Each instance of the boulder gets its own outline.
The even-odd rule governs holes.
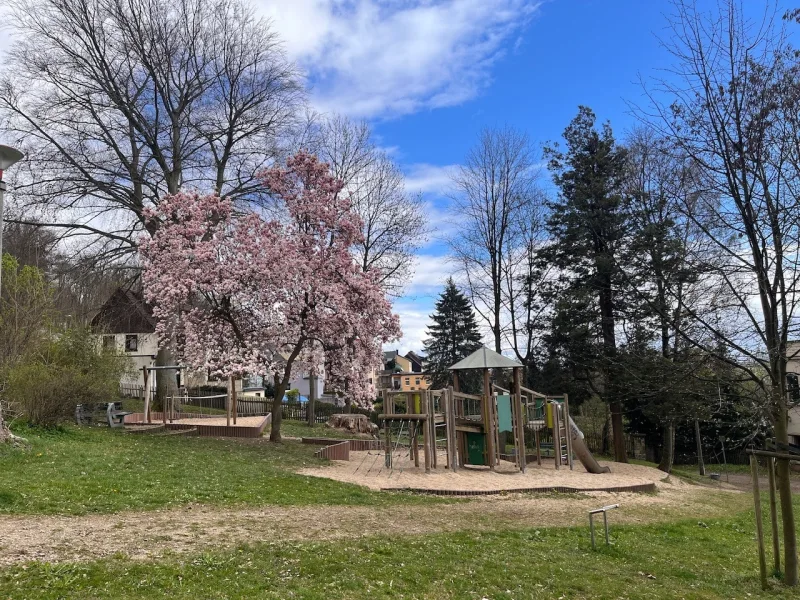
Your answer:
[[[345,430],[352,433],[363,434],[374,434],[377,430],[377,426],[369,420],[367,416],[362,414],[332,414],[326,424],[330,427]]]

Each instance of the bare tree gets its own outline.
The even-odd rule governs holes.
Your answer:
[[[676,60],[674,83],[661,82],[662,91],[674,99],[668,107],[655,102],[657,127],[702,171],[712,193],[684,206],[685,212],[716,251],[716,261],[704,263],[714,284],[725,291],[723,304],[707,305],[701,310],[683,303],[683,310],[712,342],[705,347],[746,374],[763,390],[778,447],[785,450],[788,442],[787,341],[797,327],[797,291],[800,280],[800,207],[797,203],[800,148],[798,144],[800,101],[797,92],[800,76],[796,53],[785,43],[782,32],[774,26],[768,11],[763,22],[755,25],[745,19],[736,0],[721,0],[717,14],[701,14],[692,0],[676,0],[672,22],[673,42],[668,46]],[[798,582],[797,549],[788,461],[777,460],[777,477],[783,523],[785,583],[794,587]],[[704,343],[691,334],[686,337],[699,346]]]
[[[454,178],[453,211],[459,222],[459,234],[450,240],[450,248],[463,276],[466,290],[477,312],[491,330],[496,353],[502,352],[504,337],[510,332],[511,345],[521,358],[523,345],[526,358],[532,344],[529,327],[533,305],[527,303],[523,288],[533,283],[529,278],[541,219],[541,196],[537,188],[538,174],[528,136],[512,128],[482,131],[476,144],[469,153],[464,164]]]
[[[8,0],[11,27],[17,38],[0,78],[0,122],[28,157],[16,171],[15,198],[25,215],[18,222],[50,225],[90,250],[95,259],[117,260],[135,254],[137,237],[156,230],[158,223],[145,224],[144,210],[158,204],[160,198],[183,187],[213,190],[241,201],[258,201],[261,192],[255,173],[272,162],[303,100],[303,89],[294,67],[285,58],[276,35],[243,0]],[[173,362],[166,348],[158,354],[158,365]]]
[[[400,295],[405,284],[413,273],[415,255],[428,231],[423,202],[420,195],[406,193],[404,174],[390,157],[373,143],[369,126],[363,122],[354,122],[338,115],[322,122],[310,144],[321,159],[329,163],[334,176],[344,182],[355,209],[362,219],[364,240],[354,249],[362,270],[378,272],[379,280],[388,294]]]

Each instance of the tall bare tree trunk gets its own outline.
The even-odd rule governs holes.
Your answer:
[[[663,428],[663,435],[662,456],[658,468],[666,473],[671,473],[674,461],[675,424],[670,420],[667,425]]]
[[[698,466],[699,475],[704,476],[706,475],[703,457],[702,440],[700,431],[699,420],[695,419],[694,425],[697,454]]]
[[[286,389],[286,378],[282,378],[276,374],[274,378],[274,396],[271,414],[272,416],[270,435],[270,442],[281,442],[281,437],[282,407],[283,399]]]
[[[789,586],[798,586],[798,564],[796,530],[793,509],[789,461],[785,459],[776,459],[777,488],[780,500],[784,543],[784,582]],[[782,385],[773,387],[772,394],[778,397],[774,405],[777,407],[774,428],[778,451],[788,451],[788,412]]]
[[[167,398],[170,396],[177,396],[177,382],[176,377],[177,371],[169,370],[160,370],[156,378],[156,407],[162,411],[167,404]],[[175,366],[175,359],[172,350],[168,348],[160,348],[156,356],[156,366]]]

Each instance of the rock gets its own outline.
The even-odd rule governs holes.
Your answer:
[[[328,420],[327,425],[334,428],[343,429],[349,432],[365,434],[372,434],[377,430],[377,426],[369,420],[367,416],[362,414],[332,414]]]

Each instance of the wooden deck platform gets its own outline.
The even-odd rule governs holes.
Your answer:
[[[174,420],[165,424],[165,428],[169,430],[185,430],[196,428],[199,436],[214,437],[255,438],[260,437],[271,422],[271,415],[261,416],[242,416],[238,417],[236,426],[231,422],[230,427],[226,423],[226,417],[199,415],[193,417]],[[124,421],[126,426],[136,426],[144,423],[144,413],[135,413],[126,416]],[[150,417],[153,424],[163,423],[163,413],[152,412]]]

